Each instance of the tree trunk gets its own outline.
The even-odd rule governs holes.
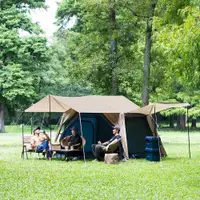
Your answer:
[[[186,116],[185,115],[181,115],[180,118],[180,127],[181,129],[185,129],[186,127]]]
[[[0,133],[4,132],[3,133],[5,132],[4,121],[4,104],[0,103]]]
[[[150,5],[150,15],[147,17],[146,22],[146,34],[145,45],[144,62],[144,68],[143,81],[142,98],[142,105],[144,106],[149,104],[149,90],[150,74],[150,70],[151,56],[151,52],[152,40],[151,42],[152,34],[152,23],[155,9],[156,5],[155,3]]]
[[[180,115],[177,115],[177,126],[176,126],[179,130],[180,128]]]
[[[196,119],[192,119],[191,129],[192,128],[196,128]]]
[[[117,41],[115,37],[114,38],[114,33],[116,30],[116,19],[115,4],[115,0],[109,0],[109,13],[110,31],[110,62],[112,73],[112,81],[111,85],[112,91],[110,92],[114,95],[116,95],[118,92],[118,80],[116,71],[117,65]]]
[[[186,120],[185,122],[186,118],[185,115],[179,115],[177,118],[177,128],[180,129],[185,129],[186,127]]]
[[[170,115],[170,128],[174,128],[174,115]]]

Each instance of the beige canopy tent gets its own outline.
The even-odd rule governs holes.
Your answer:
[[[64,113],[62,117],[56,139],[57,140],[61,130],[63,124],[70,119],[77,113],[100,113],[104,114],[107,119],[114,125],[118,124],[122,127],[120,133],[122,137],[122,143],[124,150],[126,159],[128,157],[127,142],[126,136],[126,132],[124,114],[132,110],[138,109],[140,107],[135,104],[123,96],[93,96],[71,97],[65,97],[49,95],[45,97],[35,104],[24,111],[27,112],[60,112]]]
[[[175,107],[186,106],[186,104],[161,104],[157,103],[149,105],[145,107],[141,108],[123,96],[93,96],[71,97],[67,97],[48,95],[36,103],[30,106],[25,112],[59,112],[63,113],[57,133],[56,140],[58,139],[61,130],[64,123],[68,122],[76,113],[79,113],[80,125],[81,127],[81,113],[98,113],[102,114],[107,118],[110,123],[114,125],[118,124],[121,128],[120,133],[122,137],[122,143],[124,150],[125,158],[129,158],[128,152],[127,139],[126,127],[125,122],[125,115],[129,113],[136,114],[146,115],[146,120],[148,124],[151,131],[151,134],[156,136],[157,132],[154,126],[152,121],[151,114],[170,108]],[[83,135],[82,129],[81,134]]]

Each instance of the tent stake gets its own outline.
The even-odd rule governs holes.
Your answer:
[[[22,149],[21,158],[25,159],[24,158],[24,152],[25,154],[24,149],[24,119],[23,118],[24,112],[22,112],[21,119],[21,125],[22,131],[21,129],[22,133]],[[27,151],[26,153],[26,157],[28,158]]]
[[[190,133],[189,124],[188,111],[188,106],[187,108],[187,123],[188,137],[188,146],[189,158],[191,158],[191,151],[190,138]]]

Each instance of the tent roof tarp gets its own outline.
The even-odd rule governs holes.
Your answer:
[[[25,112],[65,112],[69,110],[70,109],[72,109],[80,113],[126,113],[132,110],[136,110],[140,107],[138,106],[123,96],[90,96],[74,97],[70,97],[54,96],[50,95],[45,97],[25,110]]]
[[[129,113],[135,113],[140,114],[149,115],[159,112],[172,108],[183,107],[187,107],[191,105],[188,103],[153,103],[151,104],[150,104],[146,106],[139,108],[135,110],[133,110]]]

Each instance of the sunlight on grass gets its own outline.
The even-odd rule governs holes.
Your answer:
[[[188,159],[187,133],[174,133],[160,132],[162,140],[168,154],[168,157],[159,162],[150,162],[144,159],[132,160],[114,165],[107,165],[102,162],[94,162],[88,161],[85,165],[83,161],[66,162],[62,160],[47,161],[42,158],[38,159],[37,154],[31,155],[29,160],[24,160],[20,158],[21,150],[21,134],[17,133],[13,134],[0,134],[0,169],[1,173],[0,186],[0,195],[2,200],[11,199],[23,200],[24,199],[71,199],[69,200],[108,199],[114,200],[121,199],[157,200],[164,199],[199,199],[200,195],[200,161],[199,157],[200,147],[200,138],[198,133],[191,133],[191,139],[192,159]]]

